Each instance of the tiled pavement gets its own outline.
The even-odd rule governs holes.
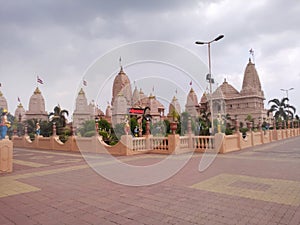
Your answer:
[[[154,185],[139,187],[133,187],[117,184],[107,180],[95,172],[85,161],[79,153],[72,153],[53,151],[43,151],[24,149],[14,149],[14,172],[10,174],[0,174],[0,225],[18,224],[22,225],[31,224],[68,224],[72,225],[101,224],[215,224],[300,224],[300,137],[287,140],[278,142],[224,155],[218,155],[216,159],[208,169],[200,173],[198,167],[202,154],[195,154],[183,169],[166,181]],[[162,160],[165,156],[157,155],[142,155],[138,156],[122,157],[117,158],[132,165],[148,165]],[[96,164],[113,163],[103,155],[90,155]]]

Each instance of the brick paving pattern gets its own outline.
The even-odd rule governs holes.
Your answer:
[[[224,155],[218,155],[216,159],[208,169],[200,173],[198,167],[202,154],[195,154],[183,169],[166,181],[154,185],[139,187],[133,187],[117,184],[107,180],[98,174],[88,165],[80,154],[54,151],[43,151],[24,149],[14,149],[14,172],[10,174],[0,174],[0,225],[7,225],[17,224],[24,225],[47,225],[68,224],[72,225],[109,224],[206,224],[250,224],[282,224],[300,225],[300,138],[290,139]],[[119,157],[120,160],[133,165],[147,165],[159,162],[166,156],[156,155],[138,155],[140,156]],[[94,160],[95,166],[105,163],[113,163],[103,155],[89,155]],[[182,155],[177,157],[186,157]]]

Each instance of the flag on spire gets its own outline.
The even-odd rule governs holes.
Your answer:
[[[254,50],[251,48],[249,51],[249,52],[253,57],[254,54]]]
[[[83,85],[86,86],[87,86],[87,81],[85,80],[83,80]]]
[[[192,85],[192,81],[190,81],[189,85],[191,86]]]
[[[37,77],[37,82],[41,84],[44,84],[42,79],[38,76]]]
[[[0,87],[2,87],[2,83],[0,83]]]
[[[19,103],[21,102],[20,98],[18,97],[17,99]]]
[[[249,51],[249,52],[252,57],[252,60],[254,64],[254,50],[251,48]]]

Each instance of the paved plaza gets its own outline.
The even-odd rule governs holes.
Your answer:
[[[14,148],[14,172],[9,174],[0,173],[0,225],[7,225],[15,224],[26,225],[42,224],[47,225],[68,224],[72,225],[107,224],[203,224],[290,224],[296,225],[300,223],[300,137],[259,146],[241,151],[218,156],[210,167],[202,173],[198,169],[200,160],[203,154],[194,154],[185,167],[172,177],[164,182],[148,186],[134,187],[117,184],[107,180],[94,171],[86,162],[80,153],[75,153]],[[162,160],[167,156],[148,154],[134,156],[118,157],[118,159],[132,165],[145,165],[154,164]],[[115,163],[104,155],[88,155],[96,164]],[[184,154],[177,157],[185,157]]]

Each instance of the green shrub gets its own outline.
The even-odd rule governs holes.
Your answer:
[[[95,132],[96,134],[95,130],[90,130],[92,131],[88,131],[83,134],[83,137],[90,137],[95,136]]]

